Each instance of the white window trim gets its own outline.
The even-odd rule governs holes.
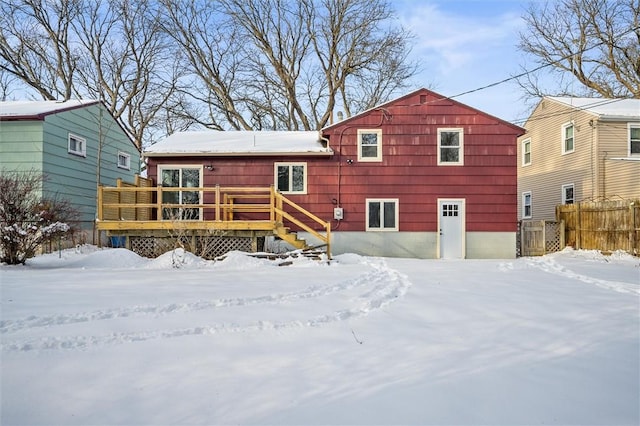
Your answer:
[[[382,162],[382,129],[357,129],[357,138],[358,162]],[[378,143],[377,146],[377,157],[362,157],[362,135],[371,133],[376,134]]]
[[[287,166],[290,170],[290,183],[289,187],[292,188],[292,182],[291,180],[293,175],[291,172],[291,166],[303,166],[304,179],[303,184],[303,191],[278,191],[283,194],[302,195],[307,194],[307,182],[308,178],[307,167],[307,162],[275,162],[274,165],[274,179],[275,187],[278,188],[278,167]]]
[[[575,152],[576,144],[576,129],[575,125],[573,121],[571,121],[563,124],[561,130],[561,145],[562,155],[567,154]],[[573,148],[570,150],[566,150],[566,141],[565,137],[566,133],[566,129],[570,127],[573,127]]]
[[[562,192],[561,196],[562,200],[561,200],[563,205],[566,204],[566,189],[568,188],[572,188],[573,190],[573,198],[572,203],[575,203],[575,187],[574,183],[569,183],[571,184],[566,184],[562,185]]]
[[[531,138],[527,138],[521,142],[522,167],[523,166],[527,166],[531,165]],[[525,150],[525,146],[528,145],[529,147],[529,152],[528,150],[529,156],[529,160],[530,161],[526,162],[525,157],[526,152]]]
[[[118,151],[117,158],[117,167],[121,169],[130,170],[131,168],[131,158],[130,154],[126,153],[127,152]],[[122,158],[126,159],[125,164],[121,164],[120,159]]]
[[[68,136],[68,153],[72,154],[77,156],[86,157],[86,139],[71,133],[69,133]],[[77,141],[80,142],[81,146],[81,150],[79,151],[72,149],[71,144],[72,139]]]
[[[457,166],[464,165],[464,133],[463,128],[437,128],[437,164],[443,166]],[[441,161],[441,134],[444,132],[459,132],[459,161],[455,162],[445,162]]]
[[[391,199],[371,199],[367,198],[365,201],[366,205],[365,218],[366,232],[395,232],[399,231],[399,198]],[[369,208],[371,202],[378,202],[380,203],[391,202],[395,204],[395,223],[393,228],[386,228],[382,227],[376,228],[369,227]],[[381,217],[381,226],[384,222],[383,217]],[[381,209],[382,215],[384,210]]]
[[[531,191],[527,191],[522,193],[522,199],[521,197],[522,203],[522,209],[521,211],[523,220],[524,219],[528,219],[532,218],[532,212],[533,202],[532,193]],[[530,214],[526,216],[526,207],[525,200],[527,195],[529,196],[530,200],[529,207],[530,205]]]
[[[631,150],[631,129],[634,128],[640,128],[640,123],[634,123],[628,123],[628,138],[627,136],[628,142],[628,150],[627,148],[628,157],[636,157],[640,156],[640,153],[632,153]]]
[[[203,177],[204,179],[204,166],[196,164],[158,164],[156,171],[156,181],[158,186],[162,186],[161,178],[163,170],[188,169],[199,169],[199,177],[200,185],[204,187]],[[203,221],[204,219],[203,212],[204,214],[203,208],[198,208],[199,212],[199,217],[196,221]],[[202,203],[204,200],[204,191],[199,191],[200,202]],[[174,219],[164,219],[160,219],[164,221],[170,221]],[[158,213],[159,215],[162,213]]]

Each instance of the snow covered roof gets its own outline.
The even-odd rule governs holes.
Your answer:
[[[0,120],[38,119],[42,119],[47,115],[77,108],[98,103],[98,100],[69,100],[65,101],[6,101],[0,102]]]
[[[620,119],[624,120],[631,119],[640,119],[640,99],[625,99],[595,98],[573,97],[548,97],[548,98],[566,105],[598,115],[604,119]]]
[[[180,156],[231,156],[242,155],[246,156],[296,154],[301,155],[332,155],[332,151],[320,138],[320,133],[316,131],[219,131],[208,130],[204,131],[195,131],[177,132],[147,148],[144,153],[145,157]]]

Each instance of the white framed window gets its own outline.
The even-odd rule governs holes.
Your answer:
[[[162,194],[162,203],[171,205],[173,206],[163,206],[162,211],[162,220],[203,220],[203,209],[198,207],[190,208],[175,205],[193,204],[197,205],[201,204],[203,197],[202,191],[194,190],[171,190],[171,188],[200,188],[203,180],[203,165],[158,165],[158,185],[163,187]]]
[[[69,133],[68,138],[68,153],[79,156],[86,157],[86,140],[83,138],[73,134]]]
[[[522,217],[525,218],[531,218],[532,216],[532,194],[529,190],[528,192],[523,192],[522,195]]]
[[[399,216],[398,212],[399,199],[366,199],[366,231],[399,231]]]
[[[437,132],[438,141],[437,164],[440,165],[464,165],[464,145],[463,128],[440,128]]]
[[[130,155],[127,153],[119,151],[117,155],[117,167],[123,169],[130,170]]]
[[[382,161],[382,130],[378,129],[357,129],[358,145],[358,161],[378,162]]]
[[[562,154],[566,154],[569,153],[574,152],[575,148],[575,141],[574,136],[575,128],[573,122],[569,122],[562,125]]]
[[[529,138],[522,141],[522,164],[523,166],[530,165],[531,163],[531,139]]]
[[[640,123],[629,123],[628,127],[629,141],[629,156],[640,156]]]
[[[284,194],[307,194],[307,163],[275,163],[274,168],[276,188],[279,191]]]
[[[562,204],[573,204],[574,202],[574,184],[572,183],[573,184],[568,184],[562,185]]]

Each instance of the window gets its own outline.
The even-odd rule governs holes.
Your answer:
[[[120,168],[128,170],[130,169],[130,155],[126,153],[122,152],[118,152],[117,161],[117,167]]]
[[[459,128],[453,128],[449,129],[446,128],[442,129],[438,129],[438,165],[463,165],[464,154],[463,151],[463,129]]]
[[[75,155],[86,157],[86,141],[85,139],[69,133],[68,138],[68,152]]]
[[[522,217],[525,218],[531,218],[532,216],[532,196],[531,192],[524,192],[522,195]]]
[[[175,166],[161,165],[158,170],[159,182],[163,188],[162,195],[162,204],[201,204],[202,196],[202,191],[196,191],[168,190],[168,188],[200,188],[202,180],[202,166]],[[168,220],[202,220],[202,208],[163,207],[162,212],[163,219]]]
[[[563,124],[562,129],[562,153],[564,154],[574,152],[575,147],[574,134],[574,126],[573,122]]]
[[[523,141],[522,142],[522,164],[523,166],[532,164],[531,163],[531,139],[527,139]]]
[[[276,189],[282,193],[291,194],[306,194],[307,189],[306,180],[306,163],[275,163],[275,173]]]
[[[358,139],[358,161],[382,161],[382,130],[364,130],[360,129],[357,131]]]
[[[574,202],[574,184],[565,184],[567,185],[562,185],[562,204],[573,204]]]
[[[640,156],[640,123],[629,123],[629,156]]]
[[[366,206],[367,222],[366,231],[398,231],[398,199],[366,199]]]

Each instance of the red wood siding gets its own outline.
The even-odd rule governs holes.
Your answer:
[[[204,186],[266,186],[274,184],[274,162],[305,162],[307,166],[307,195],[288,195],[289,198],[325,220],[331,219],[337,202],[344,208],[344,218],[339,227],[339,231],[365,231],[366,198],[399,198],[400,231],[437,231],[437,198],[464,198],[466,202],[466,228],[467,232],[482,231],[515,232],[517,217],[517,144],[517,136],[523,133],[523,129],[456,102],[448,100],[440,100],[438,95],[424,89],[383,106],[387,116],[377,109],[341,122],[325,129],[324,134],[335,153],[332,157],[294,156],[285,158],[267,157],[233,157],[149,158],[149,177],[156,179],[156,164],[213,164],[214,171],[204,170]],[[437,128],[449,128],[462,127],[464,132],[464,166],[437,166]],[[382,162],[357,162],[357,129],[382,129]]]

